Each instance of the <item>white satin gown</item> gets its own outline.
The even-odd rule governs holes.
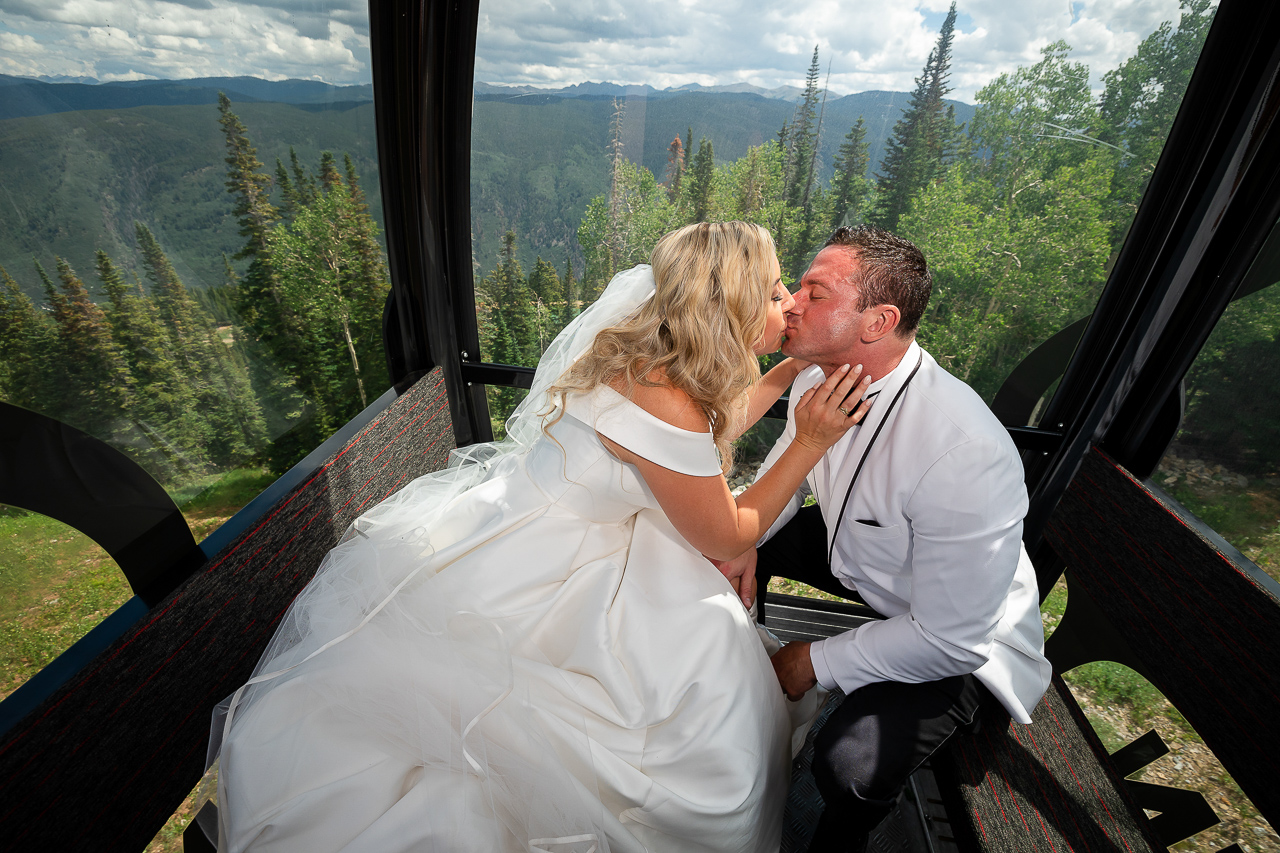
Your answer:
[[[816,707],[816,696],[796,706],[782,696],[756,625],[724,578],[678,534],[635,469],[608,453],[596,431],[663,467],[694,476],[720,475],[711,435],[681,430],[651,415],[608,387],[569,398],[564,416],[526,451],[500,457],[481,482],[435,506],[431,484],[411,485],[357,522],[295,605],[283,632],[313,633],[319,639],[282,650],[258,668],[269,676],[243,694],[222,746],[220,772],[221,847],[233,851],[616,851],[772,851],[778,848],[792,753]]]

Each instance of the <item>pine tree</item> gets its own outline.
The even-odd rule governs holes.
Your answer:
[[[197,397],[174,357],[174,347],[155,306],[139,288],[130,287],[105,252],[97,250],[95,264],[98,277],[108,298],[106,312],[113,339],[119,347],[139,388],[138,400],[131,413],[135,422],[155,450],[143,461],[147,468],[169,482],[201,473],[207,462],[206,447],[211,443],[212,427],[202,418]]]
[[[575,301],[576,297],[576,284],[573,271],[572,258],[567,256],[565,271],[562,281],[565,306],[564,317],[564,324],[567,325],[577,313]]]
[[[289,173],[281,160],[276,158],[276,185],[280,188],[283,205],[280,211],[286,219],[291,219],[302,205],[298,192],[294,185]]]
[[[34,411],[51,414],[55,405],[53,397],[55,385],[50,371],[57,366],[57,331],[48,315],[38,309],[4,268],[0,266],[0,399]]]
[[[236,259],[250,258],[250,266],[240,285],[236,307],[248,335],[254,343],[278,360],[296,344],[288,319],[282,312],[278,284],[270,266],[267,244],[270,232],[279,219],[279,212],[271,203],[268,196],[272,179],[261,171],[263,165],[248,137],[248,130],[231,109],[231,103],[224,93],[219,93],[219,122],[223,129],[227,151],[227,191],[236,198],[234,209],[245,244],[235,255]],[[308,192],[304,177],[296,177],[289,187],[300,204]]]
[[[710,211],[711,201],[714,184],[714,153],[712,143],[706,137],[702,137],[697,151],[693,158],[688,177],[687,185],[692,211],[692,221],[697,222],[705,221]]]
[[[858,215],[869,188],[865,175],[869,164],[868,144],[865,137],[864,119],[860,117],[846,136],[835,157],[835,172],[831,187],[832,200],[829,227],[833,229],[850,222]]]
[[[207,451],[215,463],[225,466],[242,464],[254,456],[265,443],[265,429],[260,406],[254,394],[245,367],[234,359],[210,319],[191,296],[151,231],[141,223],[135,223],[135,230],[146,276],[150,280],[159,315],[173,343],[174,354],[196,397],[200,412],[211,428]]]
[[[517,360],[511,363],[534,367],[541,355],[535,303],[537,298],[530,289],[516,256],[514,232],[508,231],[503,236],[500,265],[493,275],[493,283],[490,288],[498,304],[498,310],[512,339],[512,354]]]
[[[895,125],[877,176],[879,192],[876,205],[867,218],[872,223],[892,231],[917,193],[927,184],[941,176],[949,156],[953,154],[959,132],[954,121],[954,111],[946,108],[944,98],[949,90],[950,61],[956,11],[954,1],[941,28],[935,48],[931,52],[906,109]]]
[[[290,145],[290,169],[294,177],[294,187],[301,204],[306,205],[314,202],[318,191],[315,179],[301,163],[294,148]]]
[[[535,265],[528,278],[528,286],[537,298],[548,304],[559,301],[562,292],[560,279],[554,267],[542,259],[540,255],[535,258]]]
[[[336,161],[331,152],[326,150],[322,152],[320,163],[320,173],[319,175],[321,184],[326,191],[330,190],[342,179],[337,169]]]
[[[622,124],[626,104],[615,97],[612,102],[614,111],[610,131],[609,156],[610,189],[609,200],[609,235],[608,244],[615,258],[622,254],[622,237],[619,224],[621,209],[622,190],[621,189],[623,157]],[[509,231],[508,236],[515,236]]]
[[[815,46],[803,93],[790,126],[789,139],[791,146],[789,153],[790,167],[788,174],[787,200],[791,206],[803,209],[807,207],[812,185],[814,160],[817,150],[817,130],[819,97],[821,92],[817,83],[820,71],[818,46]]]
[[[53,282],[37,262],[37,270],[49,296],[58,333],[57,371],[61,393],[57,412],[47,412],[97,437],[118,442],[127,433],[131,410],[136,402],[136,383],[120,350],[113,340],[106,315],[90,298],[86,287],[64,258],[56,258],[60,285],[56,297]]]
[[[278,212],[268,198],[272,178],[260,172],[263,166],[248,138],[247,129],[231,109],[231,101],[220,91],[218,107],[228,153],[225,161],[228,165],[228,176],[225,186],[238,199],[234,211],[240,223],[240,234],[246,241],[244,248],[237,254],[237,258],[257,257],[263,255],[266,249],[267,234],[278,218]]]
[[[669,153],[664,181],[667,191],[668,199],[674,203],[678,200],[685,166],[685,150],[677,133],[668,149]]]

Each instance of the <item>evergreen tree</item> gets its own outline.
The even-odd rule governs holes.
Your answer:
[[[806,264],[816,232],[825,226],[827,216],[824,212],[828,202],[824,196],[821,200],[821,211],[814,204],[818,147],[822,117],[825,107],[825,94],[818,84],[820,70],[818,49],[816,45],[803,92],[790,126],[786,124],[780,135],[789,145],[784,173],[786,206],[793,211],[792,216],[796,221],[793,227],[783,218],[776,233],[783,269],[793,278],[798,278]]]
[[[831,212],[828,226],[832,229],[853,222],[859,214],[869,189],[866,174],[869,163],[868,144],[865,137],[864,119],[860,117],[846,136],[835,157],[835,171],[831,187]]]
[[[546,304],[550,305],[559,301],[562,294],[562,289],[560,279],[554,267],[542,259],[540,255],[535,258],[535,266],[528,279],[528,286],[535,296]]]
[[[908,106],[893,128],[880,168],[877,204],[867,217],[868,221],[892,231],[917,193],[925,186],[942,175],[948,158],[954,153],[959,133],[954,121],[954,111],[946,108],[944,98],[949,90],[950,61],[956,11],[954,1],[940,30],[938,39],[916,84]]]
[[[342,180],[337,168],[336,161],[331,152],[326,150],[321,153],[320,168],[319,176],[321,184],[326,191],[330,190],[338,183]]]
[[[576,297],[576,290],[571,257],[567,257],[565,271],[562,281],[565,306],[564,317],[564,324],[567,325],[577,313],[575,301]]]
[[[290,146],[290,169],[294,178],[293,185],[301,204],[310,204],[314,202],[318,191],[316,180],[301,163],[294,148]]]
[[[714,178],[715,168],[712,142],[703,136],[700,141],[698,149],[693,158],[688,177],[687,185],[692,211],[692,221],[697,222],[705,221],[710,210],[712,194],[714,189]]]
[[[789,129],[790,155],[789,181],[787,189],[787,199],[791,206],[806,209],[811,191],[818,139],[818,108],[821,91],[817,84],[820,69],[818,47],[815,46],[802,95]]]
[[[516,256],[515,233],[510,230],[503,235],[499,266],[481,281],[480,288],[485,302],[492,306],[490,313],[491,334],[486,357],[497,363],[527,366],[535,366],[541,354],[539,331],[538,300],[525,278]],[[491,388],[488,393],[490,410],[495,420],[495,434],[502,434],[501,425],[525,394],[523,390],[508,388]]]
[[[535,366],[541,355],[540,338],[538,327],[536,306],[537,298],[530,288],[516,257],[515,232],[509,231],[504,234],[499,266],[483,283],[497,305],[497,312],[511,338],[511,349],[509,354],[515,359],[509,363],[526,366]]]
[[[155,306],[140,289],[129,286],[106,253],[98,249],[95,256],[97,275],[108,298],[106,312],[113,339],[119,347],[140,391],[132,413],[134,421],[150,442],[155,451],[145,455],[144,465],[163,480],[171,481],[201,473],[207,461],[206,447],[212,442],[211,427],[202,417],[197,397],[174,357],[174,347]]]
[[[673,203],[678,200],[685,166],[685,150],[677,133],[668,149],[669,153],[665,178],[664,182],[667,190],[668,197]]]
[[[57,290],[43,268],[37,262],[37,270],[49,296],[58,333],[56,372],[60,394],[56,411],[46,412],[92,435],[118,443],[128,431],[131,410],[136,402],[136,383],[119,348],[112,339],[110,326],[104,313],[90,298],[86,287],[66,261],[56,258],[60,286]]]
[[[210,437],[206,448],[213,461],[223,467],[244,464],[261,449],[265,441],[265,425],[245,367],[234,359],[208,316],[193,299],[150,230],[141,223],[135,223],[138,246],[160,317],[168,331],[176,359],[192,388],[201,414],[210,427]]]
[[[259,257],[265,254],[268,233],[278,218],[278,212],[268,198],[272,179],[260,171],[264,165],[257,157],[255,148],[249,141],[246,128],[235,113],[231,112],[231,101],[220,91],[218,108],[220,115],[219,123],[223,128],[227,150],[228,177],[225,186],[237,199],[234,211],[240,225],[240,234],[246,241],[244,248],[237,254],[237,258]]]
[[[281,160],[277,157],[276,164],[276,184],[280,189],[283,202],[281,211],[286,219],[291,219],[303,204],[288,171]]]
[[[234,210],[245,245],[234,257],[250,259],[250,266],[239,288],[236,308],[252,347],[263,350],[278,362],[285,362],[288,353],[297,345],[289,320],[282,311],[278,283],[270,267],[268,237],[280,214],[268,199],[272,179],[261,171],[263,165],[248,137],[247,129],[231,109],[231,103],[224,93],[219,93],[219,122],[223,129],[227,153],[225,160],[228,166],[226,188],[236,199]],[[300,204],[309,191],[305,174],[296,175],[290,186],[294,201]],[[291,151],[291,161],[298,167],[295,155]]]
[[[620,254],[621,250],[620,242],[621,238],[618,223],[621,212],[621,172],[624,162],[622,136],[622,125],[625,108],[624,102],[614,98],[613,103],[614,112],[611,124],[609,150],[610,191],[609,196],[609,225],[610,237],[609,244],[615,255]],[[513,232],[507,232],[507,236],[514,238]]]
[[[0,399],[37,412],[52,414],[55,406],[53,378],[50,371],[57,366],[58,349],[57,332],[51,319],[36,307],[4,268],[0,266]]]
[[[528,287],[536,299],[535,316],[538,333],[538,346],[539,358],[546,347],[567,321],[563,320],[564,310],[561,304],[562,284],[554,267],[537,255],[534,268],[528,277]]]

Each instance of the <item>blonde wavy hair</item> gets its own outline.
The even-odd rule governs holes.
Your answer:
[[[777,255],[773,239],[765,228],[747,222],[694,223],[663,236],[654,248],[651,257],[656,293],[622,324],[602,330],[586,353],[549,388],[553,400],[560,402],[567,393],[588,391],[602,384],[622,381],[620,391],[630,398],[636,385],[656,386],[665,383],[686,393],[706,414],[725,472],[731,467],[733,455],[730,439],[745,413],[746,392],[760,379],[759,363],[751,346],[765,334],[767,300],[773,289],[772,262]],[[665,382],[652,380],[653,375],[665,377]]]

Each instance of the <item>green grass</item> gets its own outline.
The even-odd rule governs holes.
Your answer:
[[[1274,497],[1255,491],[1237,491],[1220,487],[1188,486],[1180,483],[1171,489],[1171,495],[1201,520],[1242,551],[1267,535],[1276,531],[1277,503]]]
[[[132,596],[132,590],[116,563],[91,538],[51,518],[0,505],[0,696],[6,696],[74,643]],[[205,478],[174,493],[198,541],[274,481],[272,475],[260,469],[239,469],[217,477]]]
[[[113,560],[86,536],[48,517],[7,509],[0,513],[0,695],[8,695],[132,596],[129,585]]]
[[[115,562],[87,536],[48,517],[0,505],[0,698],[13,691],[132,596],[131,589]],[[275,477],[263,469],[240,469],[189,483],[171,493],[199,541],[272,483]],[[189,796],[148,846],[147,853],[181,853],[181,834],[194,815],[195,799]]]

